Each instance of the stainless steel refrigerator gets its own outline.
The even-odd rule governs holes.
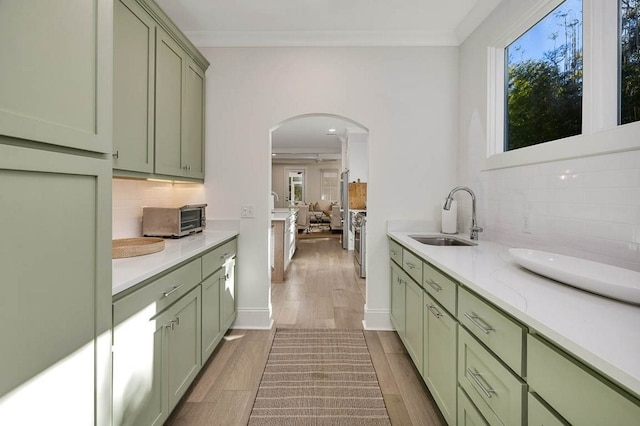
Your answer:
[[[341,173],[341,195],[341,205],[343,210],[342,219],[342,229],[343,233],[342,240],[342,245],[343,249],[348,249],[349,237],[349,223],[350,219],[349,208],[349,170],[345,170],[345,171]]]

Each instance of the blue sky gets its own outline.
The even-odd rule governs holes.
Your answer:
[[[555,17],[557,11],[569,12],[567,19],[576,18],[582,21],[582,0],[567,0],[544,18],[530,30],[511,44],[508,48],[512,63],[523,61],[530,59],[539,59],[543,57],[544,52],[551,50],[565,43],[563,29],[564,19]],[[558,37],[555,44],[549,37],[554,32],[558,32]],[[582,36],[580,31],[579,40],[579,44],[582,45]],[[514,50],[519,47],[520,51]]]

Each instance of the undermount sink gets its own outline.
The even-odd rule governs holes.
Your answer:
[[[409,237],[423,244],[435,246],[475,246],[478,244],[452,237],[435,235],[431,236],[411,235]]]

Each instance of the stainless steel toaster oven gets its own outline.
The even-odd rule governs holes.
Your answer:
[[[199,204],[195,205],[187,205],[180,207],[143,207],[142,228],[143,236],[166,237],[179,238],[194,233],[203,231],[206,226],[206,222],[205,209],[208,204]]]

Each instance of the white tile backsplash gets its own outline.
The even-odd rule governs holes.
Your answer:
[[[479,238],[491,239],[512,246],[544,250],[581,257],[640,271],[640,150],[494,170],[477,172],[475,182],[465,182],[478,193],[478,222],[485,230]],[[468,228],[470,220],[470,202],[460,196],[459,207],[459,222],[465,223],[460,229]],[[521,232],[526,208],[531,212],[532,234]]]
[[[113,238],[125,238],[141,236],[142,230],[142,207],[146,206],[163,207],[168,207],[205,203],[205,193],[203,184],[161,182],[129,179],[113,179],[113,203],[112,220]]]

